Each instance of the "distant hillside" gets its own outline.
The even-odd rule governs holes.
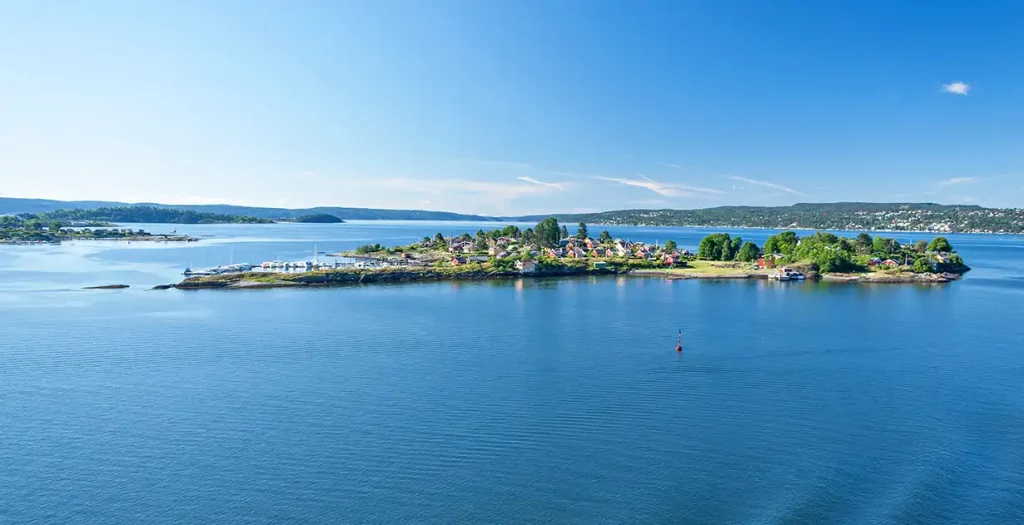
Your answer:
[[[120,223],[160,223],[185,224],[253,223],[272,223],[272,220],[242,215],[231,215],[172,209],[150,206],[120,206],[118,207],[105,207],[94,209],[82,209],[60,210],[50,212],[31,214],[36,219],[43,222],[55,221],[65,223],[88,221],[96,221]]]
[[[771,229],[797,228],[858,231],[869,230],[1016,233],[1024,232],[1024,210],[983,208],[979,206],[945,205],[930,203],[870,203],[842,202],[838,203],[805,203],[781,207],[728,206],[693,210],[623,210],[586,214],[555,215],[563,222],[583,222],[599,224],[741,228],[749,227]]]
[[[693,210],[649,209],[620,210],[585,214],[552,214],[563,222],[620,225],[683,226],[733,228],[747,227],[773,229],[795,228],[864,231],[871,230],[1024,233],[1024,210],[1017,208],[999,209],[960,205],[945,205],[930,203],[871,203],[841,202],[837,203],[806,203],[780,207],[728,206]],[[418,210],[395,210],[360,208],[322,207],[301,209],[263,208],[226,205],[174,205],[144,204],[147,208],[185,211],[234,217],[295,220],[304,216],[330,215],[342,220],[400,220],[537,222],[548,215],[498,217]],[[48,200],[0,198],[0,214],[49,212],[59,210],[109,208],[127,205],[100,201],[69,202]],[[85,220],[131,221],[93,216]]]
[[[303,215],[328,214],[343,220],[423,220],[446,221],[489,221],[506,220],[502,218],[444,212],[417,210],[397,210],[362,208],[322,207],[298,209],[251,207],[228,205],[169,205],[149,203],[125,203],[101,201],[61,201],[37,199],[0,198],[0,214],[38,213],[74,209],[93,209],[105,207],[144,206],[237,216],[244,216],[268,219],[295,219]]]

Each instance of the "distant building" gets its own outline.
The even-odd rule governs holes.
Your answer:
[[[515,265],[516,269],[522,273],[534,273],[536,270],[536,263],[531,260],[519,260],[521,261],[516,261]]]

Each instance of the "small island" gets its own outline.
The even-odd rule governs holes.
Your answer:
[[[338,217],[327,213],[316,213],[314,214],[301,215],[291,220],[290,222],[303,223],[328,224],[333,224],[344,223],[345,221]]]
[[[798,274],[800,279],[851,282],[908,283],[939,283],[953,281],[969,270],[944,236],[905,247],[893,239],[862,234],[852,240],[829,233],[820,232],[801,238],[789,230],[770,237],[763,248],[725,233],[710,234],[702,240],[696,254],[680,249],[672,239],[659,246],[613,238],[607,230],[592,238],[585,223],[580,223],[574,236],[552,216],[523,231],[515,226],[446,238],[442,233],[406,246],[363,245],[353,251],[333,255],[359,261],[331,266],[316,262],[307,262],[308,271],[293,272],[269,271],[241,271],[189,277],[174,287],[182,289],[318,286],[435,280],[461,280],[623,274],[652,277],[712,279],[743,279],[756,278],[786,280]]]

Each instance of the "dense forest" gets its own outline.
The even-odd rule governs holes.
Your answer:
[[[241,215],[229,215],[172,209],[150,206],[131,206],[129,207],[109,207],[87,210],[78,209],[62,210],[36,214],[28,214],[21,216],[26,219],[34,219],[44,223],[56,221],[65,224],[89,221],[102,221],[120,223],[157,223],[190,224],[247,223],[271,223],[273,220]]]

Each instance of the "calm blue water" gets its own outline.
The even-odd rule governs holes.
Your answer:
[[[405,223],[353,223],[341,225],[205,226],[178,229],[212,238],[193,246],[81,243],[71,247],[0,247],[0,523],[1018,523],[1024,521],[1024,298],[1023,237],[953,235],[951,239],[974,269],[964,281],[945,286],[881,286],[751,282],[708,282],[631,278],[418,284],[310,290],[148,291],[150,285],[177,281],[182,267],[282,258],[297,258],[371,242],[403,243],[440,230],[456,234],[480,225]],[[617,228],[612,234],[644,240],[672,239],[692,249],[706,230]],[[131,283],[129,291],[83,291],[82,285]],[[673,352],[677,328],[685,332],[684,354]],[[738,233],[760,243],[770,232],[751,230]]]

